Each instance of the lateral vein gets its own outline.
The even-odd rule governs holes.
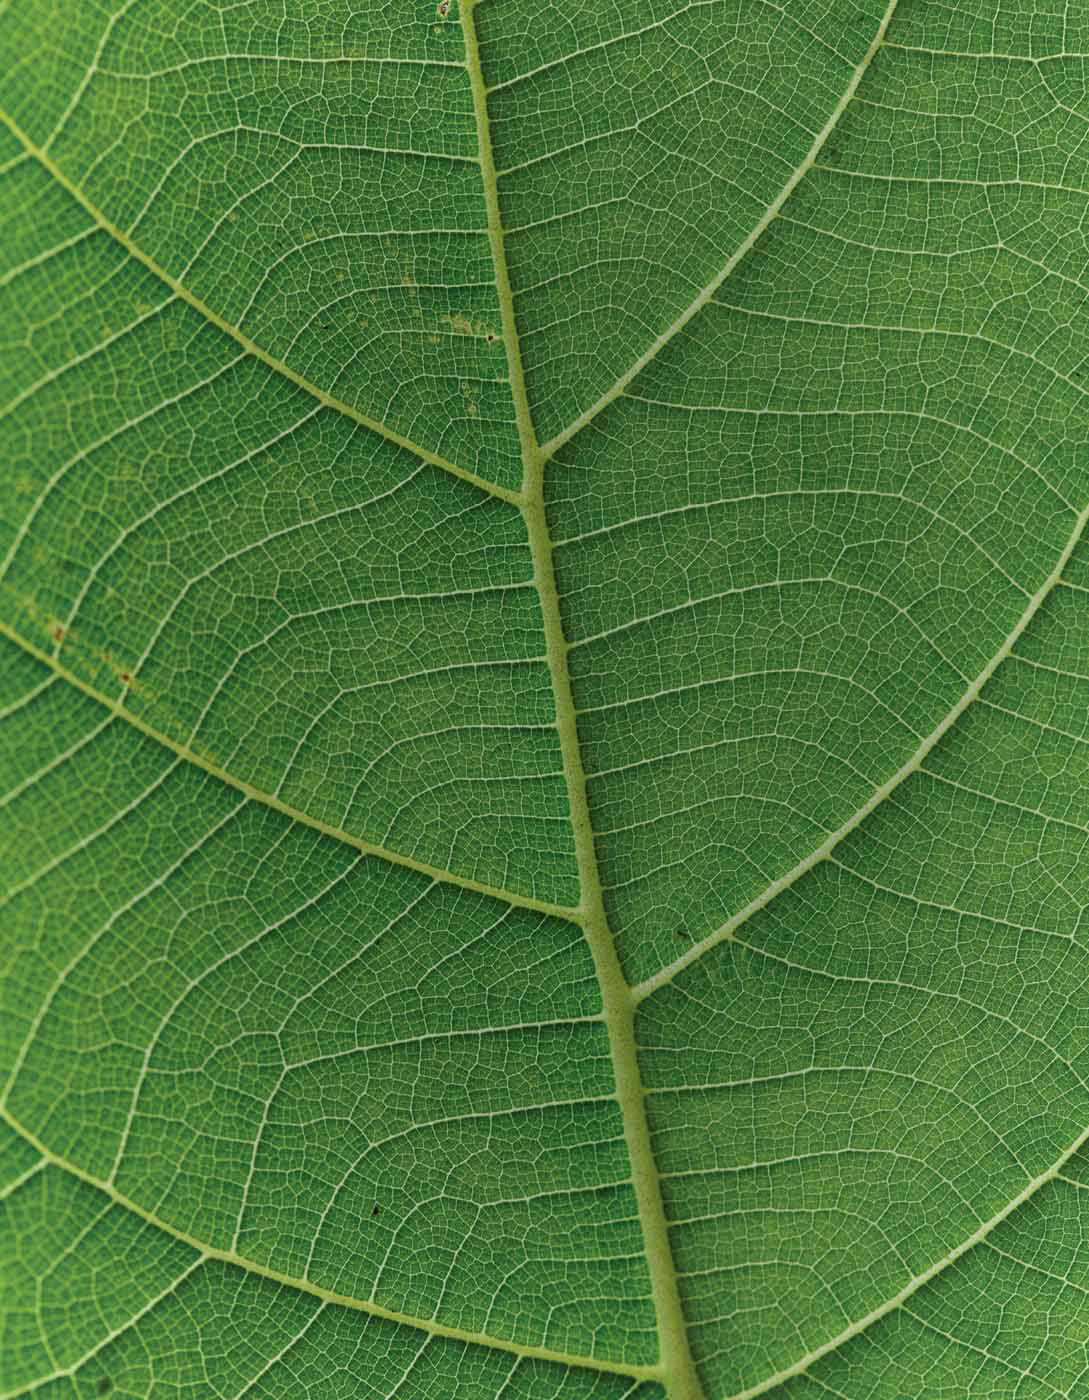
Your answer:
[[[178,297],[254,357],[315,398],[322,404],[406,450],[427,463],[471,484],[480,490],[518,507],[521,503],[521,495],[474,473],[433,452],[325,391],[266,350],[191,292],[105,215],[61,169],[47,151],[37,146],[7,112],[0,111],[0,121],[25,148],[87,213],[104,232],[114,239],[134,258],[161,280]]]
[[[47,1162],[100,1191],[112,1201],[161,1231],[194,1249],[206,1260],[217,1260],[330,1303],[414,1328],[434,1336],[504,1351],[528,1359],[538,1359],[600,1372],[628,1376],[641,1380],[659,1379],[660,1371],[658,1367],[634,1365],[572,1354],[459,1328],[394,1310],[373,1302],[338,1293],[306,1279],[285,1273],[228,1250],[209,1245],[151,1212],[107,1182],[53,1152],[4,1107],[0,1105],[0,1116],[8,1126],[36,1149]]]
[[[1016,644],[1058,582],[1089,521],[1088,504],[1076,518],[1075,525],[1053,568],[1030,599],[1003,643],[949,711],[921,742],[909,758],[837,829],[786,873],[770,883],[762,892],[728,920],[677,958],[633,988],[632,996],[640,1002],[671,981],[681,972],[721,942],[733,936],[740,927],[823,860],[909,777],[920,770],[925,759],[960,717],[977,699],[997,669],[1011,654]]]
[[[53,674],[103,706],[112,714],[176,755],[249,798],[323,834],[368,855],[408,868],[440,882],[456,885],[511,904],[572,922],[577,920],[578,910],[482,882],[433,865],[363,838],[316,818],[236,776],[180,742],[163,733],[126,707],[120,699],[113,699],[67,668],[55,657],[28,640],[6,622],[0,621],[0,634],[51,670]]]
[[[545,459],[552,456],[626,389],[637,376],[713,297],[737,267],[747,256],[767,228],[777,216],[803,178],[814,166],[820,153],[849,105],[873,59],[883,42],[899,0],[890,0],[872,41],[853,73],[840,99],[804,157],[746,237],[711,280],[705,285],[675,319],[604,393],[566,427],[540,448]]]
[[[1089,1140],[1089,1127],[1086,1127],[1051,1165],[1033,1179],[997,1213],[985,1221],[970,1235],[923,1271],[913,1277],[897,1293],[845,1328],[841,1332],[807,1353],[790,1366],[731,1396],[726,1400],[752,1400],[804,1373],[816,1362],[862,1333],[875,1323],[904,1304],[908,1299],[978,1244],[983,1242],[1000,1225],[1021,1206],[1027,1202],[1045,1185],[1061,1177],[1062,1169]]]

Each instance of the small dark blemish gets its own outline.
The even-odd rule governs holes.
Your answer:
[[[103,1395],[109,1393],[112,1389],[112,1382],[111,1378],[107,1376],[102,1376],[98,1383],[97,1390],[98,1394]]]
[[[64,641],[66,633],[63,626],[56,626],[53,630],[53,640],[59,644]]]
[[[441,0],[437,7],[437,13],[439,17],[445,19],[449,12],[449,0]]]
[[[685,931],[681,930],[676,930],[674,936],[679,939],[683,940],[687,938]]]
[[[379,1216],[379,1205],[375,1204],[372,1210],[372,1218]]]
[[[126,686],[132,683],[132,677],[131,673],[125,672],[121,672],[119,675],[119,680]]]

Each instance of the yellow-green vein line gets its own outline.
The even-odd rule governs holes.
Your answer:
[[[50,1164],[103,1193],[112,1201],[164,1233],[198,1251],[204,1258],[228,1263],[245,1271],[330,1303],[410,1327],[434,1336],[500,1350],[525,1358],[549,1361],[573,1367],[649,1380],[659,1378],[659,1369],[566,1353],[545,1347],[525,1345],[500,1337],[459,1328],[384,1307],[376,1303],[336,1292],[304,1278],[288,1274],[228,1250],[210,1245],[156,1215],[109,1183],[53,1152],[4,1107],[0,1107],[0,1117]]]
[[[0,111],[0,120],[23,146],[88,214],[98,226],[165,284],[174,294],[251,355],[329,408],[413,454],[429,464],[515,506],[521,505],[521,494],[490,481],[446,459],[363,413],[352,405],[328,393],[270,353],[191,292],[103,213],[63,171],[47,152],[36,145],[7,113]]]
[[[440,882],[451,884],[530,910],[577,922],[577,910],[482,882],[439,867],[365,839],[310,815],[236,776],[186,745],[168,736],[126,707],[121,699],[112,698],[66,667],[53,656],[24,637],[7,623],[0,621],[0,635],[17,645],[63,680],[103,706],[119,719],[183,759],[252,800],[365,854],[410,869]]]
[[[702,1400],[702,1393],[688,1341],[656,1161],[654,1157],[637,1055],[634,1024],[635,1004],[620,964],[605,908],[595,848],[558,592],[544,497],[545,455],[540,448],[529,409],[505,249],[485,84],[474,17],[477,0],[462,0],[461,17],[478,134],[478,142],[502,320],[524,465],[523,508],[539,596],[580,879],[580,918],[595,964],[637,1206],[647,1260],[659,1339],[660,1376],[670,1400]]]

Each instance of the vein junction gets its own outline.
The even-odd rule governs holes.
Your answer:
[[[737,943],[734,972],[746,968],[746,954],[768,966],[748,991],[769,1025],[787,1041],[792,1034],[822,1046],[832,1034],[822,1017],[847,985],[870,987],[874,996],[895,1000],[906,1024],[920,1027],[921,1057],[928,1042],[953,1047],[958,1043],[956,1027],[935,1008],[952,1001],[991,1022],[997,1020],[976,988],[950,990],[941,982],[941,969],[911,968],[912,938],[906,938],[903,968],[860,976],[793,946],[810,913],[801,876],[840,882],[837,893],[855,911],[852,927],[866,927],[869,919],[900,930],[902,919],[912,936],[927,920],[949,920],[953,946],[970,952],[973,920],[989,930],[990,940],[1039,939],[1047,946],[1072,943],[1069,931],[1080,916],[1076,871],[1065,864],[1063,842],[1077,839],[1081,829],[1063,795],[1064,774],[1077,770],[1077,744],[1084,742],[1067,695],[1043,688],[1083,682],[1074,663],[1051,666],[1023,644],[1061,583],[1073,593],[1080,586],[1071,578],[1063,580],[1086,524],[1086,513],[1070,503],[1085,498],[1074,471],[1054,466],[1035,438],[1035,408],[1015,435],[1008,432],[1001,411],[966,413],[956,393],[946,391],[961,380],[974,386],[1005,382],[999,377],[1015,363],[1034,387],[1034,406],[1050,393],[1083,396],[1074,368],[1061,360],[1064,330],[1028,348],[990,325],[972,323],[976,305],[936,304],[930,325],[924,315],[907,327],[878,308],[882,282],[897,275],[894,264],[882,262],[888,253],[909,267],[909,279],[925,286],[935,264],[948,299],[955,304],[954,277],[945,278],[960,252],[930,245],[930,209],[938,210],[946,181],[922,181],[926,239],[906,217],[918,247],[896,233],[821,222],[842,196],[835,178],[869,190],[883,220],[894,223],[900,209],[883,189],[893,178],[898,182],[896,197],[911,206],[914,177],[888,177],[838,162],[828,142],[883,42],[894,6],[890,6],[823,126],[815,132],[772,199],[762,199],[750,236],[710,281],[702,280],[682,311],[628,370],[566,426],[539,442],[528,404],[523,337],[516,326],[509,264],[511,238],[519,231],[503,228],[488,100],[505,101],[520,78],[486,89],[476,33],[476,4],[466,3],[460,10],[499,305],[524,476],[517,488],[493,482],[426,448],[321,389],[189,291],[139,246],[139,239],[110,223],[68,178],[46,144],[36,148],[9,123],[28,151],[126,253],[153,275],[165,289],[163,302],[139,313],[138,322],[151,324],[176,299],[231,339],[234,359],[191,388],[197,394],[234,372],[240,360],[256,360],[309,402],[284,426],[269,430],[268,445],[295,439],[311,429],[320,409],[380,435],[391,448],[403,449],[485,503],[523,520],[532,563],[532,578],[504,579],[505,598],[533,587],[542,609],[546,656],[502,657],[504,666],[539,666],[545,671],[555,700],[556,762],[549,772],[512,767],[518,781],[563,784],[574,832],[578,898],[537,898],[488,880],[452,873],[442,862],[402,853],[392,836],[371,843],[354,835],[348,821],[308,815],[305,805],[286,799],[286,779],[306,757],[298,745],[279,784],[265,784],[237,779],[229,761],[212,761],[199,747],[167,734],[59,660],[61,643],[51,653],[11,627],[3,634],[105,713],[96,725],[5,799],[14,803],[58,765],[78,761],[125,724],[170,752],[165,780],[173,783],[184,769],[194,769],[228,789],[231,806],[216,818],[216,838],[254,807],[351,850],[351,862],[331,873],[315,903],[322,910],[378,862],[396,867],[394,874],[430,883],[411,887],[390,925],[410,928],[416,902],[441,897],[505,900],[532,924],[535,939],[554,921],[583,932],[601,995],[601,1013],[583,1008],[549,1015],[549,1009],[453,1032],[428,1028],[401,1041],[392,1035],[342,1053],[419,1051],[425,1042],[454,1055],[462,1040],[474,1043],[473,1055],[497,1032],[507,1038],[502,1063],[506,1074],[512,1045],[521,1033],[543,1041],[558,1028],[573,1035],[607,1029],[611,1084],[584,1098],[566,1100],[548,1084],[534,1100],[489,1115],[487,1133],[502,1134],[505,1114],[517,1118],[521,1131],[534,1114],[561,1105],[573,1113],[619,1109],[619,1131],[631,1167],[639,1230],[649,1268],[660,1360],[642,1367],[600,1362],[582,1349],[520,1347],[488,1331],[464,1331],[309,1284],[305,1271],[278,1273],[253,1262],[241,1247],[249,1195],[240,1208],[232,1248],[211,1249],[150,1214],[117,1188],[118,1167],[140,1125],[135,1096],[123,1129],[114,1170],[91,1175],[41,1146],[43,1157],[200,1252],[199,1258],[230,1262],[309,1294],[444,1338],[475,1341],[494,1349],[614,1373],[667,1386],[671,1400],[697,1400],[700,1395],[679,1290],[702,1286],[683,1273],[671,1255],[669,1228],[690,1238],[738,1216],[715,1197],[715,1181],[795,1171],[808,1156],[821,1156],[819,1134],[770,1163],[742,1161],[727,1171],[714,1161],[710,1166],[678,1166],[676,1143],[667,1130],[657,1134],[653,1152],[646,1113],[648,1094],[721,1095],[722,1113],[729,1113],[729,1096],[750,1087],[755,1095],[764,1077],[730,1059],[735,1047],[718,1019],[722,1008],[696,975],[678,980],[691,967],[709,979],[722,976],[722,962],[710,955],[752,920],[753,942]],[[679,929],[690,941],[675,957],[677,944],[661,945],[630,977],[621,970],[614,929],[630,927],[638,908],[640,873],[606,888],[602,871],[643,870],[655,816],[607,799],[627,784],[660,778],[664,814],[658,819],[686,841],[710,808],[718,821],[721,787],[711,780],[717,772],[733,772],[726,757],[736,749],[708,721],[707,732],[666,751],[654,746],[689,701],[688,715],[716,717],[718,697],[731,686],[752,711],[776,710],[776,731],[757,739],[788,748],[787,762],[805,769],[812,761],[818,790],[831,767],[852,797],[839,810],[853,815],[798,834],[809,815],[781,806],[763,823],[774,839],[788,826],[793,839],[771,880],[758,868],[738,914],[705,936],[697,925]],[[1025,1201],[1068,1179],[1084,1137],[1065,1128],[1061,1152],[1042,1170],[1018,1143],[1019,1125],[1002,1122],[987,1139],[1005,1174],[999,1184],[1007,1204],[995,1212],[994,1203],[957,1196],[962,1177],[943,1161],[927,1163],[951,1199],[956,1196],[957,1217],[939,1252],[925,1267],[905,1266],[897,1287],[878,1305],[843,1314],[856,1319],[844,1327],[814,1324],[809,1333],[830,1340],[805,1345],[797,1360],[738,1394],[755,1396],[802,1374],[894,1310],[925,1326],[922,1311],[907,1306],[937,1274],[970,1252],[985,1253],[1001,1225]],[[1016,726],[1033,726],[1032,745],[1068,746],[1052,766],[1053,790],[1027,795],[987,765],[986,745],[978,747],[974,766],[981,771],[963,772],[941,741],[969,710],[982,728],[1001,715],[1007,740]],[[871,1080],[923,1088],[941,1102],[950,1089],[942,1067],[922,1058],[905,1068],[882,1060],[883,1046],[853,1040],[854,1022],[842,1014],[837,1022],[848,1043],[841,1053],[782,1071],[782,1085],[826,1083],[832,1075],[848,1082],[850,1094],[868,1092]],[[737,657],[719,671],[708,665],[694,682],[658,673],[652,664],[621,694],[593,694],[598,677],[621,670],[619,647],[636,669],[655,648],[643,645],[652,627],[669,636],[677,655],[705,656],[708,640],[765,629],[780,649],[773,663]],[[622,570],[625,555],[642,567],[649,556],[657,569],[676,565],[674,596],[645,599],[625,612],[625,595],[634,596],[647,581],[617,573],[619,605],[579,633],[579,608],[560,606],[577,593],[576,546],[608,569]],[[936,561],[941,575],[958,551],[969,561],[956,601],[958,607],[977,608],[961,631],[978,633],[988,645],[959,650],[947,619],[952,604],[939,588],[924,606],[883,581],[898,579],[903,560],[893,552],[906,542]],[[1011,473],[1021,491],[1027,481],[1041,503],[1031,528],[1050,541],[1049,565],[1033,574],[1006,536],[1015,532],[995,528],[990,509],[975,509],[996,473]],[[769,481],[743,479],[701,500],[688,471],[670,483],[668,453],[651,437],[654,421],[666,418],[694,461],[706,452],[751,457],[767,467]],[[661,1068],[679,1048],[646,1040],[643,1083],[633,1030],[637,1005],[650,1020],[668,1003],[677,1014],[693,1013],[716,1051],[691,1079]],[[872,706],[863,714],[884,725],[900,761],[890,776],[860,744],[847,754],[819,733],[799,738],[798,715],[829,713],[829,727],[856,703]],[[1005,896],[970,871],[954,895],[937,893],[927,884],[955,846],[969,807],[982,832],[980,869],[1013,869]],[[1043,1083],[1046,1072],[1063,1078],[1053,1100],[1078,1104],[1081,1087],[1076,1058],[1059,1053],[1046,1036],[1029,1036],[1015,1016],[1002,1023],[1027,1063],[1026,1082]],[[626,518],[600,523],[591,488],[580,497],[579,466],[562,450],[577,431],[591,469],[604,441],[609,469],[632,502]],[[780,265],[801,269],[795,304],[776,300],[773,287],[765,306],[742,275],[731,276],[766,233]],[[789,464],[799,455],[813,461],[819,449],[836,462],[868,463],[898,456],[925,464],[909,483],[875,470],[834,473],[818,489],[800,489]],[[889,869],[883,855],[873,856],[885,829],[868,820],[913,821],[921,809],[931,853],[925,869]],[[993,248],[983,242],[1004,279],[1029,278],[1027,292],[1036,292],[1055,272],[1008,221]],[[821,271],[821,255],[834,267],[844,249],[862,250],[877,290],[868,293],[875,305],[839,307]],[[296,1047],[276,1065],[255,1119],[246,1193],[260,1180],[260,1147],[278,1129],[271,1107],[307,1056]],[[791,359],[789,335],[806,338],[808,364],[814,368],[802,407],[777,370]],[[653,875],[664,877],[660,905],[685,907],[689,886],[698,882],[683,858],[670,873],[670,848]],[[790,651],[790,637],[827,629],[830,617],[849,642],[817,660]],[[410,588],[369,597],[366,604],[378,615],[383,607],[426,609],[430,600],[454,598],[453,590],[429,598]],[[844,365],[883,364],[889,372],[887,395],[878,399],[858,389],[859,375],[839,374]],[[812,990],[800,1009],[793,1007],[787,987],[776,1002],[762,990],[787,968]],[[552,519],[545,513],[545,462],[568,473]],[[597,726],[592,747],[579,742],[572,673],[588,693],[583,710],[587,723]],[[733,562],[748,549],[767,548],[775,567],[743,576]],[[804,177],[820,176],[827,205],[787,201]],[[630,744],[644,741],[647,752],[608,755],[600,738],[610,724]],[[905,675],[922,677],[917,690],[926,697],[922,723],[896,687]],[[703,565],[714,539],[738,528],[745,546]],[[350,507],[332,507],[313,517],[328,529],[359,524]],[[839,1162],[870,1154],[880,1162],[887,1149],[867,1142],[824,1154]],[[1029,824],[1023,853],[1000,845],[1012,816]],[[489,944],[490,927],[478,935],[486,963],[473,965],[472,977],[501,954],[502,940]],[[664,482],[663,494],[677,488],[677,499],[643,503],[648,478]],[[466,590],[466,616],[490,605],[489,588]],[[849,539],[880,564],[859,572],[850,562]],[[263,939],[279,932],[263,924],[238,958],[254,958]],[[702,1190],[712,1205],[677,1207],[687,1176],[696,1200]],[[688,1319],[693,1331],[736,1325],[722,1317]],[[730,381],[739,402],[716,399],[708,384]],[[142,1082],[154,1084],[159,1067],[147,1056],[139,1068]],[[746,365],[763,366],[761,383],[745,392]],[[989,217],[1004,218],[1000,196],[988,185]],[[96,601],[89,583],[71,611],[78,621],[86,604]],[[779,560],[807,554],[796,576],[781,568]],[[13,1192],[39,1179],[40,1162],[19,1177]],[[974,65],[1010,58],[986,52],[964,54]],[[16,541],[11,558],[23,559],[31,518]],[[999,958],[992,947],[968,964],[994,967]],[[293,540],[307,522],[281,527],[276,540]],[[530,178],[539,160],[512,167],[511,176]],[[413,489],[413,477],[391,482],[388,496]],[[45,378],[27,391],[19,406],[50,389]],[[435,669],[423,669],[405,680],[433,685]],[[487,732],[502,735],[516,728],[507,715]],[[33,1142],[21,1125],[25,1120],[6,1108],[7,1122]],[[797,1136],[808,1132],[807,1104],[797,1114]],[[588,783],[595,783],[596,832],[592,831]],[[681,365],[671,384],[661,366],[673,358]],[[443,1123],[468,1121],[474,1115],[454,1109]],[[319,629],[337,609],[313,609]],[[161,779],[153,774],[144,791],[150,804]],[[662,1186],[670,1184],[670,1222],[667,1228]],[[1015,678],[1037,668],[1034,685],[1022,686]],[[926,51],[930,61],[959,56],[945,50]],[[1077,289],[1076,279],[1063,272],[1066,298]],[[1048,198],[1078,193],[1047,184]],[[392,739],[379,757],[386,759],[403,742]],[[112,823],[108,839],[123,835],[124,821]],[[829,554],[822,556],[820,535],[833,536]],[[504,939],[518,920],[502,915]],[[654,1031],[668,1041],[663,1011]],[[728,1263],[719,1270],[725,1292],[730,1287]],[[500,683],[492,672],[482,686],[494,692]],[[542,1131],[533,1150],[547,1151],[547,1133]],[[546,80],[553,64],[540,65],[533,74]],[[1011,967],[1018,948],[1003,943]],[[941,367],[928,380],[930,354]],[[62,859],[80,860],[78,843]],[[722,349],[705,325],[719,327]],[[670,792],[670,767],[682,774]],[[1002,688],[989,686],[1001,665]],[[890,45],[896,55],[923,51]],[[964,190],[983,187],[980,181],[962,181]],[[620,1174],[608,1185],[623,1188],[627,1179]],[[183,859],[200,855],[196,840]],[[1040,853],[1060,852],[1048,866]],[[536,728],[549,731],[552,720],[540,720]],[[407,1139],[419,1125],[397,1130]],[[788,1014],[812,1019],[797,1026]],[[973,1125],[972,1131],[990,1132],[992,1125]],[[869,847],[860,838],[879,831]],[[776,940],[791,945],[775,954]],[[785,761],[774,751],[770,766]]]

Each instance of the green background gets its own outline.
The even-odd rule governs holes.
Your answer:
[[[239,0],[0,0],[0,1295],[0,1395],[445,1400],[1024,1400],[1089,1397],[1089,281],[1089,10],[1057,0],[692,0],[652,9],[633,0]]]

